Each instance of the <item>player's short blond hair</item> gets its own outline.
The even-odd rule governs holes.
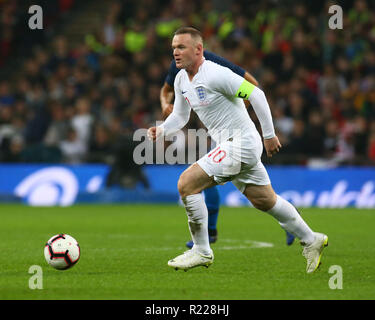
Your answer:
[[[175,31],[174,35],[186,34],[190,34],[192,38],[195,42],[200,43],[203,45],[203,38],[201,32],[197,29],[193,27],[181,27]]]

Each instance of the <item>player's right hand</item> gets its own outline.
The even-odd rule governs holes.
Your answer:
[[[172,113],[173,109],[173,104],[167,104],[165,108],[163,108],[162,113],[164,119],[165,119]]]
[[[268,157],[273,157],[271,156],[279,152],[282,146],[277,136],[273,136],[275,137],[268,139],[264,139],[264,144],[266,152]]]
[[[162,127],[152,127],[148,129],[147,134],[148,139],[152,141],[156,141],[160,136],[162,136],[164,131]]]

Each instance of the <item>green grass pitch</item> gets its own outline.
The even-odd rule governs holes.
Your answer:
[[[170,205],[82,205],[63,208],[35,208],[19,205],[0,205],[0,299],[129,299],[133,300],[180,299],[226,300],[279,299],[375,299],[375,242],[374,238],[375,210],[343,209],[301,209],[303,217],[314,230],[326,233],[329,237],[329,245],[324,251],[320,268],[315,274],[305,274],[305,260],[301,254],[302,249],[297,241],[288,248],[285,243],[285,233],[273,218],[252,208],[221,208],[218,227],[220,240],[212,246],[215,253],[215,263],[208,268],[198,267],[185,272],[173,270],[167,266],[167,261],[185,250],[184,244],[189,238],[187,219],[182,207]],[[69,234],[76,238],[81,247],[81,259],[73,268],[65,271],[58,271],[47,265],[43,255],[44,244],[53,235],[61,232]],[[31,275],[28,271],[31,265],[41,265],[43,272],[43,290],[31,290],[28,285]],[[338,274],[328,272],[332,265],[339,265],[343,272],[343,288],[334,290],[329,287],[330,277]]]

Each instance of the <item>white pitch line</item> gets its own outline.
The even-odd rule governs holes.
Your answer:
[[[239,243],[239,245],[223,246],[224,247],[218,246],[218,249],[228,250],[243,249],[263,248],[267,248],[272,247],[275,245],[273,243],[256,241],[254,240],[246,240],[228,239],[222,239],[221,242],[226,242],[234,244],[235,243]]]
[[[218,244],[213,245],[213,249],[224,250],[250,249],[265,248],[275,247],[273,243],[257,241],[253,240],[244,240],[244,241],[232,239],[223,239],[219,241],[222,242],[228,242],[234,244],[234,243],[238,243],[238,245],[226,245],[222,246]],[[148,251],[156,251],[154,250],[165,251],[174,250],[177,248],[173,247],[161,247],[157,248],[144,248],[141,250]]]
[[[265,242],[253,240],[225,239],[220,239],[217,244],[213,244],[213,249],[222,250],[237,250],[250,249],[265,248],[269,248],[274,247],[274,244],[269,242]],[[121,248],[117,247],[116,251],[120,250],[127,251],[165,251],[176,250],[180,248],[181,247],[163,247],[153,248],[155,247],[149,248]],[[126,234],[110,234],[109,237],[114,238],[146,238],[142,235],[137,235],[137,236]],[[101,250],[97,248],[93,250]],[[104,249],[108,251],[108,248]],[[220,245],[223,243],[225,245]]]

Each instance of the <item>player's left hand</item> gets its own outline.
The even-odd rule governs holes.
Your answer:
[[[275,154],[280,151],[281,146],[282,147],[277,136],[274,137],[269,139],[264,139],[264,144],[266,152],[268,157],[272,157],[273,154]]]

